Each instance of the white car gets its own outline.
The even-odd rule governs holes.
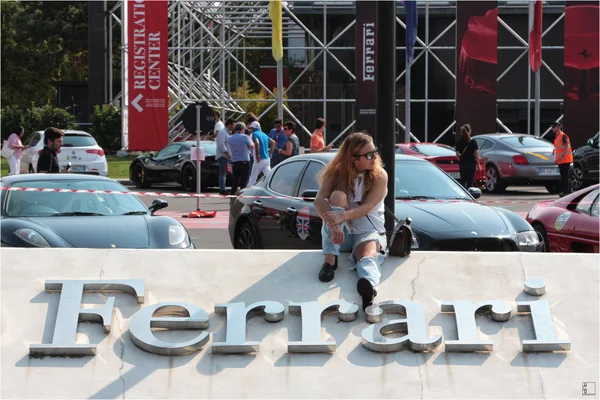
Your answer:
[[[57,156],[62,171],[64,171],[68,163],[71,163],[71,172],[96,172],[102,176],[107,176],[108,172],[108,167],[104,151],[97,143],[95,139],[88,133],[83,131],[69,130],[64,130],[63,145]],[[36,173],[39,155],[44,146],[44,131],[36,131],[30,137],[25,144],[31,146],[23,151],[23,157],[21,161],[21,173]]]

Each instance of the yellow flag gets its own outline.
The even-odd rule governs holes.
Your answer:
[[[280,61],[283,57],[282,29],[282,7],[281,0],[270,0],[269,16],[272,22],[272,55],[276,61]]]

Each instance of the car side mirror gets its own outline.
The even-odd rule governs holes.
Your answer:
[[[318,191],[316,190],[305,190],[301,195],[302,198],[307,201],[314,202],[314,198],[316,198]]]
[[[481,189],[474,187],[470,187],[469,189],[468,187],[468,192],[476,199],[480,197],[481,197],[482,193]]]
[[[164,200],[160,199],[155,199],[152,203],[149,209],[153,215],[156,211],[168,207],[168,202]]]
[[[154,153],[150,152],[148,154],[147,152],[147,157],[151,159],[154,158]]]
[[[595,143],[593,139],[589,139],[587,142],[587,144],[593,147],[595,146]]]

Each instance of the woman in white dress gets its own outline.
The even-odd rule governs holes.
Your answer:
[[[20,173],[20,163],[23,156],[21,151],[27,147],[23,145],[21,139],[24,134],[24,129],[21,125],[15,130],[16,132],[10,135],[7,142],[7,146],[12,150],[13,150],[13,154],[8,158],[9,169],[10,171],[9,175],[15,175]]]

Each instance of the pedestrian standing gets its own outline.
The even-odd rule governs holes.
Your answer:
[[[253,113],[251,112],[247,114],[246,126],[246,130],[245,133],[250,137],[252,142],[252,130],[249,128],[253,121],[254,122],[259,122],[259,121],[258,117]],[[251,172],[254,162],[255,158],[255,154],[254,154],[256,149],[254,148],[255,149],[250,152],[250,170]]]
[[[60,165],[57,156],[57,152],[62,148],[64,132],[57,128],[52,127],[46,129],[44,132],[44,146],[39,155],[37,166],[37,173],[60,173]]]
[[[283,125],[282,120],[278,118],[274,122],[274,128],[270,132],[268,136],[276,142],[275,150],[271,156],[271,168],[275,167],[275,166],[284,159],[280,155],[281,153],[277,150],[283,150],[286,148],[287,136],[282,129]]]
[[[296,124],[288,120],[283,126],[283,131],[287,137],[285,149],[279,149],[275,150],[280,154],[280,162],[290,157],[295,156],[299,154],[299,140],[295,132]]]
[[[214,113],[215,119],[215,124],[213,134],[215,138],[221,130],[225,127],[225,125],[221,120],[221,114],[219,111],[215,111]]]
[[[228,119],[224,125],[224,128],[220,130],[216,138],[216,157],[219,167],[219,174],[218,178],[219,182],[219,193],[222,195],[227,195],[226,186],[227,168],[229,161],[231,158],[231,151],[229,145],[229,136],[234,127],[235,121],[232,119]]]
[[[325,146],[324,139],[324,130],[326,126],[326,121],[322,118],[318,118],[315,122],[315,128],[311,137],[310,142],[310,153],[327,152],[332,149],[332,145]]]
[[[461,137],[456,146],[456,154],[459,159],[460,184],[466,189],[475,186],[474,179],[479,160],[478,145],[476,141],[471,138],[471,128],[469,124],[466,124],[461,127]]]
[[[231,151],[232,171],[232,178],[231,194],[238,194],[238,188],[241,189],[245,188],[248,181],[250,170],[250,152],[254,147],[249,136],[245,134],[246,126],[244,122],[237,122],[234,127],[234,133],[229,139],[229,143]]]
[[[269,137],[266,133],[262,132],[260,124],[256,121],[251,123],[249,127],[252,132],[252,138],[255,148],[254,155],[255,153],[255,158],[248,183],[248,187],[254,185],[254,184],[261,173],[267,175],[270,171],[270,159],[269,155],[272,153],[275,146],[275,141]]]
[[[15,129],[15,133],[11,134],[8,139],[7,144],[9,148],[13,150],[13,154],[8,158],[9,168],[9,175],[15,175],[20,173],[20,167],[22,156],[23,158],[22,151],[28,147],[23,145],[21,140],[25,132],[23,126],[19,126]]]
[[[573,162],[573,154],[570,139],[567,134],[562,131],[562,125],[558,122],[554,122],[551,126],[555,136],[554,141],[554,148],[553,153],[555,156],[555,161],[558,166],[561,177],[562,189],[562,193],[558,196],[562,197],[569,193],[568,177],[570,166]]]

